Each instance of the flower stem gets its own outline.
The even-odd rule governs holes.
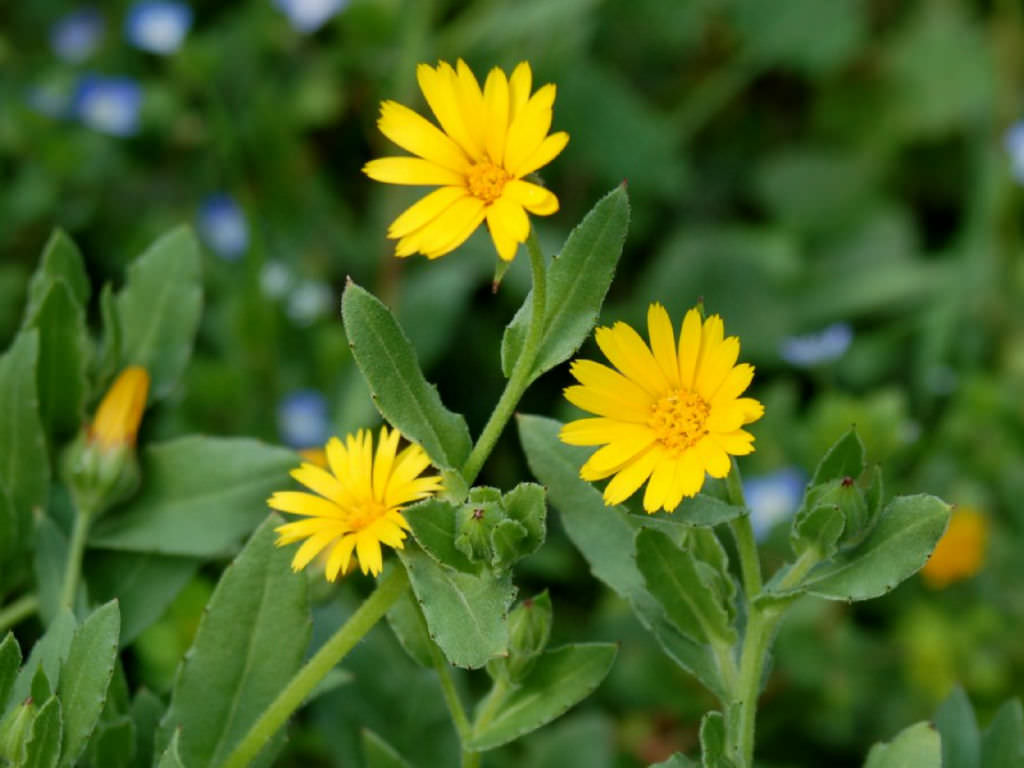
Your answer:
[[[39,601],[37,595],[33,594],[29,594],[23,596],[6,606],[0,609],[0,633],[16,625],[23,619],[35,613],[39,607]]]
[[[438,675],[444,697],[460,741],[462,758],[462,768],[468,768],[479,765],[479,753],[466,749],[465,744],[469,740],[472,729],[454,684],[450,667],[440,650],[435,643],[429,642],[430,652],[434,667]]]
[[[65,568],[60,604],[69,607],[74,613],[74,603],[88,534],[92,519],[92,510],[83,505],[76,510]]]
[[[769,617],[751,605],[747,619],[741,656],[736,699],[740,707],[737,730],[730,740],[734,747],[740,768],[752,768],[753,762],[755,728],[757,705],[767,651],[781,613]]]
[[[381,579],[376,589],[338,630],[298,672],[257,720],[222,764],[222,768],[243,768],[249,764],[277,731],[298,708],[316,686],[369,631],[403,593],[409,584],[404,566],[397,565]]]
[[[468,487],[472,485],[514,411],[520,399],[532,380],[534,366],[544,331],[546,303],[546,270],[545,259],[534,231],[532,227],[527,242],[530,258],[532,281],[532,293],[530,323],[524,344],[501,396],[462,469],[462,473]]]
[[[762,579],[759,556],[749,513],[729,522],[737,547],[744,588],[748,606],[760,592],[762,587]],[[726,478],[726,488],[730,504],[746,508],[740,472],[734,457],[731,468]]]

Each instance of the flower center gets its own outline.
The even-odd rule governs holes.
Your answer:
[[[647,424],[654,430],[659,442],[675,457],[695,445],[707,432],[706,423],[710,410],[709,405],[695,392],[678,389],[669,392],[650,406],[650,416]]]
[[[468,188],[471,195],[489,204],[493,202],[500,197],[505,185],[512,177],[502,168],[485,160],[471,167],[468,173]]]
[[[381,518],[386,515],[387,509],[381,502],[374,501],[364,501],[356,508],[350,510],[346,521],[350,531],[355,532],[360,531],[368,527]]]

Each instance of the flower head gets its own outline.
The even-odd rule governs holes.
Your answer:
[[[320,392],[310,389],[294,390],[283,398],[278,408],[277,417],[278,429],[284,442],[291,447],[300,448],[323,444],[330,434],[328,419],[328,404],[326,399]]]
[[[135,445],[138,431],[147,400],[150,378],[145,368],[138,366],[131,366],[124,369],[113,383],[101,402],[88,429],[88,440],[106,450]]]
[[[989,524],[986,516],[973,507],[963,506],[954,510],[947,530],[938,543],[930,558],[921,570],[921,576],[929,587],[936,589],[942,589],[954,582],[967,579],[975,575],[983,565],[989,529]]]
[[[294,28],[303,33],[310,33],[315,31],[344,8],[349,0],[275,0],[275,5],[285,13]]]
[[[794,366],[809,367],[832,362],[839,359],[846,352],[853,340],[853,331],[847,323],[834,323],[816,333],[787,337],[780,346],[780,356]]]
[[[226,260],[233,261],[242,256],[249,244],[249,230],[244,212],[233,198],[225,194],[218,193],[209,196],[201,203],[198,214],[198,226],[200,234],[209,247]]]
[[[744,477],[743,481],[744,495],[751,512],[750,516],[755,535],[759,539],[764,538],[776,524],[792,515],[799,506],[804,493],[807,478],[799,469],[787,468],[765,475]]]
[[[66,14],[51,27],[50,39],[53,50],[63,60],[69,63],[79,63],[90,57],[100,45],[104,34],[104,21],[102,16],[95,8],[85,7]]]
[[[684,497],[692,497],[701,490],[706,472],[717,479],[727,476],[731,467],[730,456],[752,453],[754,437],[741,428],[763,416],[763,407],[757,400],[739,397],[751,383],[754,370],[750,364],[736,364],[740,348],[738,337],[723,338],[724,324],[717,314],[703,321],[697,308],[689,310],[683,322],[677,346],[672,323],[664,307],[656,303],[648,308],[649,347],[635,330],[623,323],[596,329],[596,343],[618,371],[591,360],[575,359],[570,370],[580,384],[567,387],[564,395],[573,404],[598,416],[566,423],[559,435],[564,442],[576,445],[602,445],[581,468],[580,477],[591,482],[615,475],[603,491],[606,505],[620,504],[649,479],[642,503],[646,511],[674,510]]]
[[[1011,174],[1018,183],[1024,184],[1024,120],[1018,120],[1009,127],[1004,137],[1004,146],[1010,157],[1010,166]]]
[[[330,547],[326,563],[326,577],[330,582],[350,571],[354,552],[363,573],[379,574],[382,568],[381,543],[401,550],[410,526],[401,512],[404,505],[430,496],[441,488],[441,478],[435,475],[419,476],[430,464],[430,459],[418,445],[412,444],[397,453],[400,433],[385,426],[381,430],[375,455],[370,430],[362,430],[343,441],[334,436],[326,445],[327,471],[307,462],[292,472],[292,476],[315,493],[284,491],[274,493],[268,501],[270,507],[280,511],[303,516],[303,520],[279,526],[277,545],[282,546],[305,539],[292,560],[293,570],[300,570],[322,551]]]
[[[437,258],[459,247],[485,219],[499,257],[509,262],[529,235],[530,225],[526,212],[549,216],[558,210],[558,199],[549,191],[522,178],[554,160],[570,139],[564,131],[549,135],[556,89],[552,83],[544,86],[531,95],[532,73],[528,62],[519,63],[509,78],[500,68],[491,69],[482,89],[467,65],[460,59],[454,68],[443,60],[436,68],[421,63],[417,70],[418,83],[441,129],[409,108],[392,101],[383,101],[378,126],[386,137],[417,157],[386,157],[370,161],[362,170],[373,179],[388,183],[439,187],[402,213],[389,227],[388,238],[397,239],[396,256],[404,257],[419,252],[430,258]]]
[[[130,43],[143,50],[160,55],[169,55],[180,48],[191,25],[193,16],[192,9],[186,4],[169,0],[143,0],[134,4],[130,10],[125,23],[125,34]]]
[[[72,111],[84,124],[99,132],[121,137],[132,136],[138,132],[140,111],[142,100],[142,91],[138,83],[129,78],[93,76],[82,77],[76,89],[72,105]]]

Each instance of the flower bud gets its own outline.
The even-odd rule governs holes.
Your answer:
[[[454,546],[473,562],[490,562],[492,555],[492,547],[491,536],[493,528],[506,517],[501,505],[501,493],[496,489],[485,487],[477,487],[470,490],[467,502],[461,506],[456,514]]]
[[[509,673],[513,680],[521,679],[532,667],[536,658],[546,647],[549,639],[552,620],[552,604],[547,590],[535,597],[523,600],[509,615],[510,653],[508,661]]]

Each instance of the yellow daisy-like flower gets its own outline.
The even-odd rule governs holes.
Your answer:
[[[956,508],[953,513],[947,530],[938,543],[931,556],[921,571],[921,575],[927,586],[936,589],[942,589],[957,581],[968,579],[976,574],[981,568],[984,562],[990,523],[985,515],[973,507],[965,506]]]
[[[401,550],[410,525],[400,511],[404,505],[430,496],[441,488],[441,477],[433,475],[420,476],[431,461],[419,445],[411,444],[397,453],[400,432],[382,426],[375,455],[371,432],[364,429],[346,437],[345,444],[335,436],[326,445],[327,470],[306,462],[291,473],[296,480],[316,493],[284,491],[274,493],[268,501],[270,507],[280,511],[300,515],[307,519],[278,526],[277,546],[282,546],[305,539],[292,560],[292,570],[299,571],[329,545],[333,545],[326,560],[326,577],[330,582],[351,569],[353,552],[363,573],[379,574],[382,568],[381,543]]]
[[[700,311],[692,308],[685,316],[677,346],[673,326],[664,307],[654,302],[648,310],[649,347],[633,328],[621,322],[596,329],[597,345],[618,371],[596,362],[579,359],[573,362],[570,370],[579,383],[565,389],[565,397],[575,405],[598,416],[566,423],[559,434],[562,441],[575,445],[602,445],[581,468],[580,477],[591,482],[614,475],[603,492],[606,505],[620,504],[649,479],[642,503],[647,512],[674,510],[684,498],[698,494],[707,473],[716,478],[726,477],[731,467],[730,455],[743,455],[753,452],[753,436],[741,428],[763,416],[764,408],[756,399],[739,397],[751,383],[754,371],[750,364],[735,365],[741,348],[737,337],[724,338],[724,324],[717,314],[702,322]]]
[[[371,178],[391,184],[440,186],[406,210],[389,227],[387,237],[398,240],[395,255],[403,257],[419,252],[433,260],[459,247],[485,219],[500,258],[509,262],[530,233],[528,213],[547,216],[559,210],[555,194],[522,178],[552,161],[565,147],[569,138],[565,131],[549,135],[556,87],[547,83],[531,95],[532,73],[528,62],[520,63],[508,78],[500,68],[491,69],[482,89],[468,66],[460,58],[455,68],[442,60],[436,68],[422,63],[417,68],[418,83],[441,129],[414,111],[393,101],[383,101],[378,125],[384,136],[417,157],[387,157],[369,161],[362,170]]]

